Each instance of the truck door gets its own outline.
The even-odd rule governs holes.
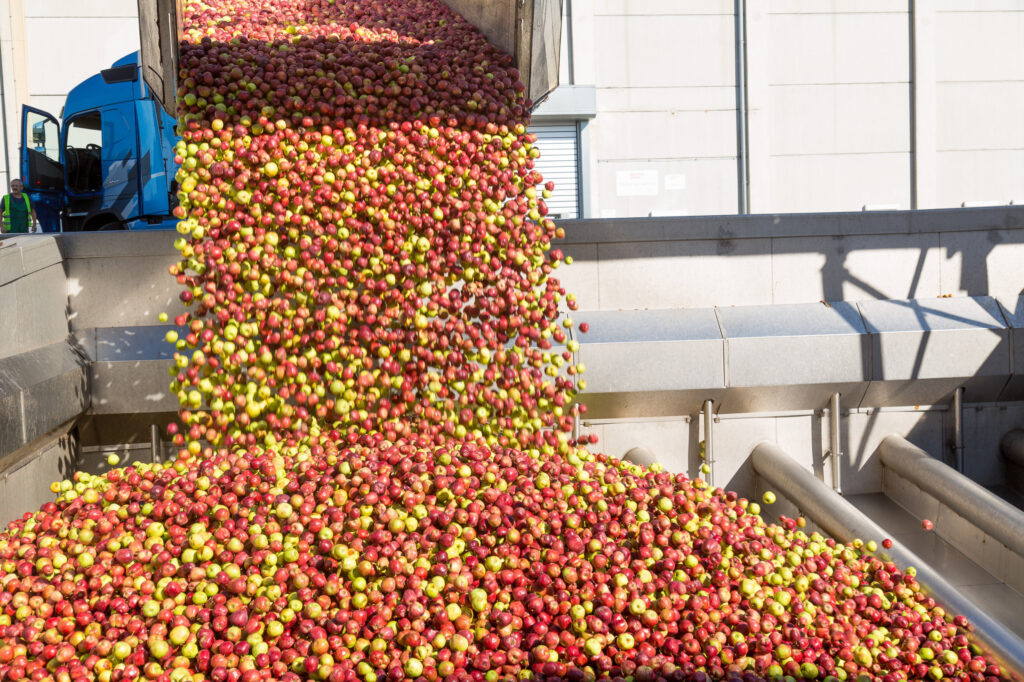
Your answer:
[[[42,230],[46,232],[61,232],[61,212],[64,206],[64,174],[60,158],[60,129],[56,118],[49,113],[24,105],[22,115],[21,145],[20,154],[21,176],[32,206],[35,210]]]
[[[135,109],[131,102],[103,108],[102,143],[103,212],[117,217],[122,226],[138,217],[140,213],[140,178],[138,137],[140,132],[136,123]]]

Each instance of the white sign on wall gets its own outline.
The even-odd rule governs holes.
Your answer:
[[[627,170],[616,172],[616,192],[619,197],[658,196],[658,170]]]

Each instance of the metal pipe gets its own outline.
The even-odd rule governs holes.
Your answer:
[[[735,18],[735,63],[737,110],[737,161],[738,183],[738,214],[749,214],[748,139],[746,53],[746,27],[745,0],[735,0],[734,8]]]
[[[756,473],[797,507],[814,523],[841,542],[848,543],[856,539],[882,539],[889,534],[844,498],[834,493],[774,443],[762,442],[751,452],[751,461]],[[1014,680],[1024,680],[1024,642],[951,585],[946,579],[899,542],[893,539],[892,547],[887,550],[879,548],[876,554],[903,567],[914,566],[917,570],[917,578],[933,597],[947,609],[965,615],[974,625],[973,637],[998,660],[1004,673]]]
[[[841,483],[841,459],[842,453],[840,449],[840,399],[841,395],[838,391],[831,395],[830,410],[830,452],[832,475],[832,486],[834,491],[839,494],[842,494]]]
[[[1019,556],[1024,557],[1024,513],[988,490],[917,447],[898,435],[890,435],[881,442],[878,449],[881,464],[912,483],[960,516],[973,526],[991,537]]]
[[[963,429],[963,397],[964,387],[959,387],[954,391],[952,408],[954,424],[954,445],[955,467],[958,472],[964,473],[964,452]]]
[[[151,424],[150,433],[151,441],[150,445],[151,449],[151,462],[157,463],[162,461],[161,444],[159,427],[155,424]]]
[[[1018,466],[1024,467],[1024,430],[1016,429],[1008,432],[1002,439],[1000,445],[1003,456]]]
[[[703,408],[704,434],[705,452],[705,461],[708,468],[707,479],[708,485],[714,487],[714,463],[713,432],[713,400],[705,400]]]
[[[566,28],[566,48],[568,63],[568,73],[569,85],[575,85],[574,37],[573,24],[572,0],[565,0],[566,18],[565,16]]]

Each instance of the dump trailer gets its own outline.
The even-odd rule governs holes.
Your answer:
[[[108,68],[82,82],[69,93],[60,116],[28,106],[23,107],[21,135],[21,173],[44,232],[64,232],[133,229],[174,229],[176,222],[171,213],[177,203],[175,105],[182,0],[139,0],[140,51],[123,57]],[[557,86],[561,12],[561,0],[488,2],[451,0],[448,4],[483,31],[491,41],[515,57],[528,95],[537,104]]]

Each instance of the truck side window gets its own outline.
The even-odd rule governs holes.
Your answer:
[[[33,186],[27,188],[31,190],[60,190],[63,186],[63,171],[59,163],[59,130],[57,124],[51,119],[34,112],[28,112],[26,122],[30,136],[27,154],[29,165],[29,176],[32,180]]]
[[[99,192],[102,188],[102,170],[101,161],[102,139],[101,116],[99,112],[91,112],[75,118],[67,124],[67,134],[65,148],[65,163],[68,187],[70,191],[80,193]]]

